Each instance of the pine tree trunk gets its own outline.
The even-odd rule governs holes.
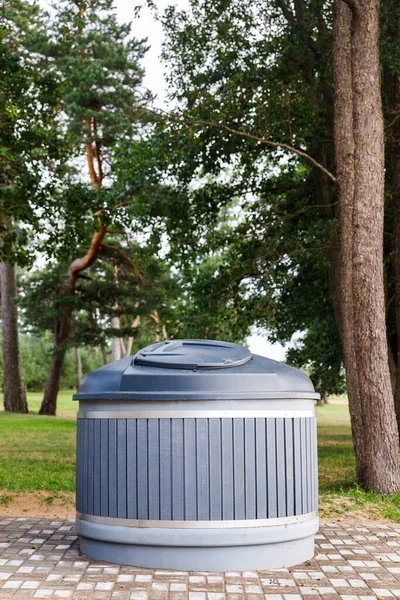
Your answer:
[[[361,480],[366,489],[375,489],[385,493],[400,491],[400,448],[389,369],[385,311],[383,260],[384,174],[384,143],[379,54],[379,0],[360,0],[358,11],[353,12],[352,29],[352,54],[354,157],[353,251],[353,280],[354,324],[359,390],[363,411],[363,465]]]
[[[361,482],[363,470],[363,412],[359,390],[357,359],[354,335],[354,311],[352,263],[354,171],[353,102],[351,60],[351,25],[352,13],[343,0],[335,0],[333,10],[333,55],[335,98],[335,125],[334,130],[337,191],[340,208],[339,212],[340,232],[340,265],[341,317],[340,330],[346,373],[347,390],[352,430],[352,436],[356,460],[357,479]]]
[[[63,314],[55,319],[54,348],[51,366],[44,396],[39,413],[41,414],[54,415],[56,414],[57,397],[60,386],[63,362],[65,357],[66,350],[66,346],[70,332],[72,317],[72,306],[65,310]],[[102,242],[107,231],[105,226],[101,226],[99,230],[93,235],[92,243],[88,251],[83,258],[76,259],[70,264],[69,269],[68,285],[62,293],[66,296],[73,296],[75,292],[77,278],[80,272],[89,267],[96,259]]]
[[[12,300],[17,294],[15,266],[5,263],[0,263],[1,294],[2,326],[3,371],[4,410],[11,412],[28,413],[26,391],[22,376],[22,371],[20,357],[18,335],[18,319],[17,306]]]
[[[57,398],[59,391],[63,364],[65,356],[66,350],[58,347],[53,355],[49,375],[42,403],[38,414],[45,415],[56,416]]]

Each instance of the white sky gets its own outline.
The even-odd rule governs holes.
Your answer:
[[[152,12],[147,6],[146,0],[140,0],[136,2],[129,0],[114,0],[118,17],[121,22],[132,22],[132,31],[135,37],[142,38],[147,38],[150,48],[143,62],[146,72],[144,83],[153,92],[157,94],[158,98],[157,106],[162,106],[165,89],[165,78],[164,80],[165,67],[159,59],[163,37],[162,29],[159,22],[154,19]],[[156,5],[161,14],[168,5],[175,4],[183,9],[188,5],[187,0],[155,0]],[[135,5],[141,6],[140,15],[139,19],[134,19],[134,11]]]

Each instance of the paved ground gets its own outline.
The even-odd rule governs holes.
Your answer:
[[[11,598],[54,598],[118,600],[317,600],[322,596],[328,600],[384,600],[388,598],[400,598],[400,525],[350,523],[324,523],[316,540],[316,555],[313,560],[299,567],[269,571],[248,572],[204,573],[152,570],[129,567],[120,567],[91,561],[80,555],[73,520],[56,521],[22,518],[9,518],[0,521],[0,600]]]

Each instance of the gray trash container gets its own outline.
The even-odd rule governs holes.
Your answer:
[[[86,377],[74,399],[79,401],[77,436],[77,525],[82,553],[97,560],[144,567],[208,571],[267,569],[298,564],[314,556],[314,534],[318,530],[316,430],[314,400],[318,397],[308,377],[301,372],[275,361],[249,353],[248,349],[231,343],[201,340],[178,340],[151,345],[135,355],[102,367]]]

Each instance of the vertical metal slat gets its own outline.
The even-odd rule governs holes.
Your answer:
[[[234,473],[233,460],[233,423],[231,418],[223,418],[221,426],[221,439],[222,449],[221,453],[222,481],[222,518],[225,520],[230,520],[234,519],[234,500],[233,477]]]
[[[108,494],[109,500],[109,516],[115,518],[118,516],[117,495],[117,446],[116,442],[117,432],[117,426],[116,419],[109,419],[109,429],[108,433],[109,437],[108,468],[109,477],[108,486],[109,490]]]
[[[256,462],[255,439],[255,419],[251,418],[245,418],[244,423],[245,433],[244,437],[245,463],[245,506],[246,508],[245,519],[256,519],[256,496],[257,492],[256,485]]]
[[[256,443],[256,488],[257,492],[256,497],[256,518],[261,519],[267,518],[267,475],[266,452],[265,419],[257,418],[256,423],[255,437]]]
[[[220,419],[211,418],[209,421],[209,453],[210,493],[210,520],[218,520],[222,519],[222,487],[221,464],[221,436]]]
[[[119,518],[126,518],[127,514],[127,442],[126,419],[118,419],[117,428],[117,450],[118,462],[117,467],[118,471],[117,484],[117,510]]]
[[[127,517],[130,519],[137,519],[137,442],[137,419],[127,419],[127,484],[128,488],[127,505]]]
[[[183,447],[184,443],[183,438],[183,419],[180,418],[172,420],[172,442],[171,446],[172,452],[172,520],[184,520],[184,503],[183,476],[184,472],[183,459]]]
[[[101,419],[100,422],[100,432],[101,446],[100,450],[101,454],[100,461],[100,482],[101,490],[100,513],[103,516],[108,516],[109,506],[109,497],[108,478],[109,474],[108,469],[109,441],[108,443],[108,424],[107,420]]]
[[[198,484],[197,489],[198,520],[210,520],[209,475],[208,452],[208,420],[204,418],[196,419],[196,435],[197,475]]]
[[[172,493],[171,468],[171,442],[170,419],[161,419],[160,422],[160,518],[163,520],[172,520],[172,509],[171,505]]]

